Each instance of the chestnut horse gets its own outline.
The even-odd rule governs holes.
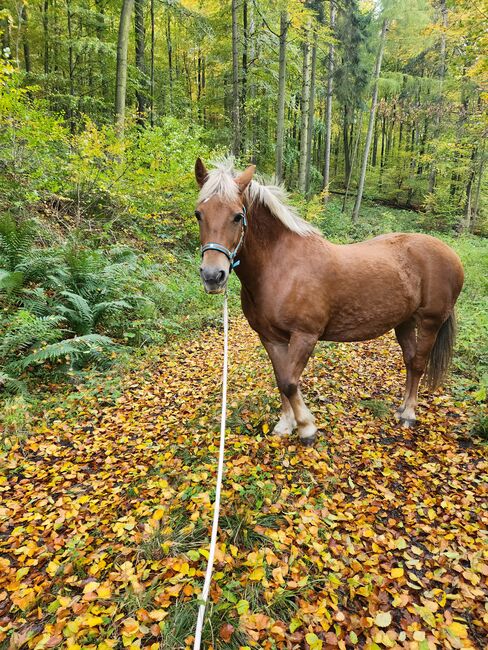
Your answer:
[[[454,306],[463,284],[463,268],[457,254],[444,243],[430,236],[421,234],[387,234],[363,242],[345,245],[333,245],[286,204],[286,195],[280,187],[263,185],[253,179],[255,165],[239,173],[226,161],[209,172],[199,158],[195,166],[195,173],[200,189],[195,215],[199,222],[202,256],[200,272],[206,292],[223,293],[232,267],[240,280],[242,309],[250,325],[258,334],[272,362],[282,402],[282,413],[273,433],[283,436],[290,434],[296,426],[303,445],[313,444],[317,431],[313,416],[305,404],[299,388],[300,377],[318,340],[341,341],[361,341],[379,337],[393,328],[402,350],[407,374],[405,396],[395,415],[406,426],[414,425],[419,382],[426,369],[430,386],[437,386],[447,370],[451,358],[455,332]]]

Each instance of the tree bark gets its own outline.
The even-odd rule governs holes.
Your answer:
[[[28,17],[26,5],[23,5],[21,12],[21,20],[23,27],[23,32],[22,39],[24,59],[24,66],[27,73],[31,73],[31,66],[30,47],[28,35]]]
[[[369,154],[372,138],[376,112],[378,92],[378,83],[380,74],[384,48],[388,26],[388,19],[384,18],[383,21],[373,77],[373,92],[368,127],[363,155],[362,164],[359,180],[357,194],[352,217],[353,222],[357,222],[361,205]]]
[[[125,122],[126,94],[127,86],[127,64],[129,35],[131,16],[134,4],[134,0],[123,0],[120,17],[117,47],[116,82],[115,112],[117,133],[119,138],[123,137]]]
[[[348,196],[355,163],[359,149],[359,144],[361,136],[362,123],[363,117],[363,111],[361,110],[360,112],[358,128],[357,129],[356,139],[353,150],[349,173],[347,179],[346,187],[341,212],[344,213],[346,208],[346,204]]]
[[[247,152],[247,126],[246,113],[247,91],[248,59],[248,4],[247,0],[243,0],[242,10],[243,26],[243,40],[242,63],[242,74],[240,104],[240,113],[242,148]]]
[[[279,59],[279,77],[278,100],[277,129],[276,160],[275,173],[278,184],[283,182],[283,167],[284,145],[284,126],[285,104],[286,72],[286,47],[288,24],[288,16],[286,11],[282,11],[280,17]]]
[[[144,4],[145,0],[135,0],[135,57],[136,65],[139,74],[138,87],[136,91],[136,95],[138,119],[139,125],[144,125],[146,119],[147,97],[146,69],[145,62],[145,36],[144,13]]]
[[[43,61],[44,73],[47,74],[49,73],[49,0],[44,0],[42,8],[42,14],[43,36]]]
[[[334,63],[334,57],[335,53],[333,42],[329,46],[328,72],[327,91],[326,114],[325,156],[323,186],[326,191],[323,201],[327,202],[328,198],[328,192],[330,181],[331,134],[332,124],[332,103]],[[333,33],[335,23],[335,6],[333,0],[330,0],[330,28]]]
[[[70,104],[68,110],[68,115],[67,115],[70,126],[70,132],[74,134],[75,128],[72,104],[74,100],[74,61],[72,41],[73,36],[72,31],[72,23],[71,0],[66,0],[67,18],[68,44],[68,64],[69,84]]]
[[[150,123],[152,128],[154,125],[154,93],[155,87],[154,83],[155,79],[154,73],[155,69],[154,65],[155,43],[155,13],[154,0],[150,0],[150,11],[151,33],[151,48],[150,71]]]
[[[311,25],[309,20],[306,30],[303,48],[302,82],[300,108],[301,110],[300,135],[300,149],[298,186],[300,191],[304,193],[306,188],[306,163],[307,147],[308,125],[308,113],[310,94],[310,48],[309,39]]]
[[[239,99],[239,73],[238,50],[238,29],[237,6],[237,0],[232,0],[232,114],[233,140],[232,149],[234,156],[238,157],[240,152],[241,142],[240,122]]]
[[[171,25],[171,16],[170,11],[168,6],[166,11],[167,13],[166,37],[168,64],[169,93],[169,113],[172,114],[173,110],[173,50],[172,46]]]
[[[317,46],[318,37],[316,29],[314,32],[314,36],[312,48],[311,63],[311,70],[310,91],[308,112],[307,137],[306,165],[305,176],[305,191],[308,196],[310,187],[310,178],[312,155],[312,147],[314,131],[315,92],[316,74]]]
[[[447,11],[446,0],[439,0],[439,7],[441,12],[442,24],[443,28],[441,35],[439,57],[439,95],[437,111],[434,124],[434,128],[433,141],[435,142],[438,138],[440,130],[441,121],[442,99],[442,90],[445,76],[446,60],[446,32],[448,25],[448,15]],[[431,167],[429,176],[428,193],[432,194],[434,190],[436,182],[436,176],[437,172],[435,160],[432,160]]]

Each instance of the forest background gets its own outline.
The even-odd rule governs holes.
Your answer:
[[[330,240],[347,242],[394,230],[430,232],[452,244],[466,263],[467,280],[460,304],[460,337],[455,364],[455,390],[481,411],[487,388],[487,257],[488,209],[486,171],[487,1],[459,0],[309,1],[81,0],[5,1],[0,12],[0,388],[4,436],[22,436],[50,403],[74,400],[91,391],[117,395],[116,366],[130,364],[169,338],[215,322],[220,317],[213,300],[202,293],[197,276],[198,238],[193,213],[196,190],[192,170],[197,155],[208,161],[231,153],[239,164],[256,163],[259,173],[285,183],[302,215],[317,224]],[[479,415],[474,428],[486,434],[486,419]]]

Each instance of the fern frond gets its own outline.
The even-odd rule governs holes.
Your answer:
[[[16,363],[17,368],[24,369],[31,365],[47,361],[56,361],[63,357],[71,357],[71,359],[76,359],[94,349],[105,350],[108,348],[112,348],[116,345],[111,338],[96,334],[87,335],[63,340],[46,346],[28,355],[28,356]]]

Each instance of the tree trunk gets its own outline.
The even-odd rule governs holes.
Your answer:
[[[311,26],[309,20],[306,31],[303,47],[302,87],[301,92],[301,97],[300,108],[301,112],[300,133],[300,147],[299,170],[298,186],[300,191],[304,193],[306,186],[306,163],[307,147],[308,125],[308,111],[310,95],[310,49],[309,38]]]
[[[375,119],[378,93],[378,83],[380,74],[384,48],[388,26],[388,21],[385,17],[383,21],[378,50],[373,77],[373,92],[368,127],[363,155],[362,164],[359,180],[357,194],[352,217],[353,222],[357,222],[359,215],[363,193],[370,148],[371,144]]]
[[[480,160],[478,172],[478,176],[474,199],[472,209],[471,232],[474,232],[477,219],[478,216],[479,202],[481,194],[481,189],[483,177],[484,167],[485,162],[486,158],[485,153],[485,141],[483,141],[482,148],[480,154]]]
[[[22,36],[24,59],[24,66],[27,73],[31,73],[31,66],[30,47],[28,35],[28,17],[26,5],[23,4],[21,12],[21,21],[23,25],[23,38]]]
[[[42,19],[43,27],[43,34],[44,56],[44,73],[47,74],[49,73],[49,0],[44,0],[43,7]]]
[[[439,136],[441,121],[442,99],[442,92],[445,75],[446,61],[446,32],[448,25],[448,15],[447,11],[446,0],[439,0],[439,7],[441,12],[442,22],[442,26],[439,57],[439,95],[437,111],[434,124],[433,142],[436,142]],[[435,159],[432,162],[429,176],[428,193],[432,194],[434,190],[436,182],[436,172],[437,174]]]
[[[330,181],[330,164],[331,142],[332,116],[332,103],[334,63],[334,56],[335,54],[333,42],[329,46],[328,71],[327,91],[326,112],[325,156],[324,171],[323,186],[326,191],[323,201],[327,202],[328,198],[328,193]],[[335,6],[333,0],[330,0],[330,26],[332,33],[335,25]]]
[[[155,79],[154,74],[155,67],[154,66],[155,42],[155,15],[154,0],[150,0],[150,10],[151,32],[151,50],[150,73],[150,123],[152,128],[154,125],[154,93],[155,87],[154,83]]]
[[[233,143],[232,148],[234,156],[239,157],[241,142],[240,121],[239,100],[239,73],[238,50],[238,29],[237,6],[237,0],[232,0],[232,115],[233,137]]]
[[[279,59],[279,77],[278,100],[277,129],[276,160],[275,174],[278,183],[283,182],[283,166],[284,144],[284,126],[285,104],[286,72],[286,45],[288,25],[288,20],[287,11],[282,11],[280,17]]]
[[[168,6],[166,11],[167,15],[166,34],[167,53],[168,61],[168,68],[169,90],[169,113],[172,114],[173,110],[173,51],[172,47],[171,24],[171,16],[169,6]]]
[[[241,134],[242,144],[244,151],[247,151],[247,128],[246,113],[247,91],[248,58],[248,5],[247,0],[243,0],[243,41],[242,64],[242,79],[241,86],[240,109]]]
[[[359,149],[359,144],[361,136],[362,123],[363,117],[363,111],[361,110],[360,112],[358,128],[357,129],[356,141],[355,142],[350,165],[350,170],[347,179],[346,188],[343,200],[342,208],[341,212],[344,213],[346,208],[346,204],[348,196],[355,163]]]
[[[138,85],[136,92],[138,123],[143,126],[146,118],[147,98],[146,68],[145,63],[145,36],[144,13],[144,4],[145,0],[135,0],[135,60],[137,69],[139,74]]]
[[[310,92],[308,113],[307,136],[306,168],[305,175],[305,191],[308,196],[310,187],[310,176],[312,156],[312,147],[314,131],[315,92],[316,74],[317,46],[318,35],[316,30],[314,30],[314,36],[312,48],[311,65],[311,71]]]
[[[74,61],[72,41],[73,37],[72,30],[71,0],[66,0],[67,16],[68,48],[68,63],[69,85],[70,103],[67,114],[68,119],[70,126],[70,132],[74,134],[75,128],[73,113],[74,91]]]
[[[351,158],[349,136],[349,107],[345,103],[343,111],[343,138],[344,158],[344,162],[345,184],[347,184],[347,180],[351,173]]]
[[[128,49],[129,35],[131,16],[134,4],[134,0],[123,0],[120,17],[117,47],[116,80],[116,87],[115,110],[117,132],[119,139],[123,137],[125,122],[126,94],[127,84],[127,69]]]

